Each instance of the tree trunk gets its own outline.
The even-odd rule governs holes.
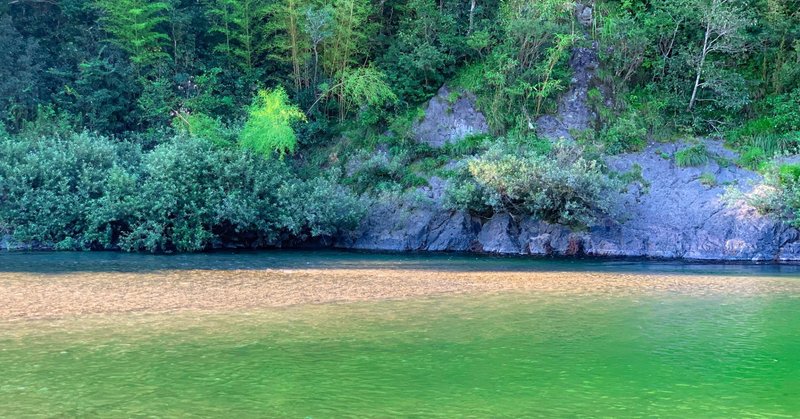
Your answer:
[[[474,14],[476,6],[476,0],[471,0],[470,6],[469,17],[469,25],[467,34],[471,34],[473,30],[474,24]]]
[[[687,110],[691,112],[693,108],[696,101],[698,91],[700,84],[704,62],[706,58],[708,51],[708,43],[710,36],[711,27],[709,22],[706,27],[703,46],[699,62],[697,68],[696,76],[691,97]]]

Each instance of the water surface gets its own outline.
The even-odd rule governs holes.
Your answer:
[[[189,416],[249,417],[544,416],[790,417],[800,415],[800,280],[796,266],[704,265],[674,263],[535,260],[452,256],[407,256],[321,252],[272,252],[164,257],[111,254],[0,254],[0,273],[56,278],[60,275],[104,276],[109,272],[143,273],[206,270],[294,269],[311,266],[320,270],[357,269],[439,271],[479,271],[563,272],[571,279],[621,271],[627,275],[716,275],[734,282],[744,279],[799,285],[751,295],[719,291],[712,293],[595,293],[545,294],[523,290],[331,304],[308,304],[243,311],[108,314],[0,322],[0,417],[58,416],[160,417]]]

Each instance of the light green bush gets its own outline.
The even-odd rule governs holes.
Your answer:
[[[447,202],[450,207],[469,210],[482,214],[505,212],[515,215],[536,217],[549,222],[579,227],[591,224],[597,217],[610,214],[614,200],[622,183],[606,175],[599,162],[581,157],[581,151],[573,146],[559,144],[548,154],[540,154],[506,141],[500,141],[483,154],[468,161],[460,177],[454,180],[448,192]]]

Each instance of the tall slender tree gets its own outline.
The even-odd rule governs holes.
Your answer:
[[[697,100],[699,90],[707,85],[703,81],[703,74],[708,64],[709,55],[715,53],[727,54],[742,51],[745,47],[744,29],[751,24],[751,20],[746,17],[743,9],[735,4],[733,0],[710,0],[699,3],[701,13],[700,22],[703,28],[703,37],[701,46],[695,56],[695,77],[690,100],[688,106],[689,112],[693,109]]]
[[[167,21],[167,12],[171,7],[169,3],[164,1],[134,0],[96,0],[96,4],[101,13],[100,20],[104,29],[112,36],[109,40],[130,54],[131,60],[139,69],[152,65],[169,58],[163,47],[169,41],[169,37],[160,29],[161,24]]]
[[[215,47],[216,51],[225,53],[238,62],[245,71],[251,72],[258,66],[258,55],[263,51],[262,38],[264,30],[264,20],[270,10],[264,0],[210,0],[208,5],[207,14],[212,23],[211,31],[219,33],[224,40]]]

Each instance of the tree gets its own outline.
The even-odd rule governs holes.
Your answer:
[[[466,42],[466,37],[459,33],[459,27],[455,14],[446,9],[438,7],[436,3],[426,0],[410,0],[402,7],[402,17],[399,22],[397,34],[393,36],[393,41],[381,58],[380,64],[386,70],[396,92],[407,102],[418,102],[426,99],[442,85],[447,78],[453,74],[459,51]]]
[[[332,35],[331,23],[332,17],[332,8],[328,5],[320,8],[310,7],[306,9],[305,16],[305,23],[304,28],[310,39],[314,57],[313,84],[316,84],[318,79],[319,55],[319,48],[320,44]]]
[[[305,17],[303,9],[308,6],[302,0],[281,0],[273,3],[268,7],[269,21],[266,30],[268,39],[267,48],[272,56],[281,62],[291,62],[291,76],[296,92],[303,88],[308,87],[310,82],[306,66],[310,48],[307,34],[303,32],[303,28]]]
[[[223,41],[214,47],[215,51],[221,52],[238,61],[246,71],[251,72],[256,68],[258,54],[264,49],[259,40],[263,34],[263,19],[267,16],[269,9],[263,0],[210,0],[206,14],[212,23],[211,31],[222,35]]]
[[[42,98],[42,93],[41,81],[44,69],[42,65],[42,52],[38,42],[32,39],[23,37],[14,27],[9,16],[0,18],[0,123],[8,123],[10,128],[17,128],[22,121],[35,115],[37,106]]]
[[[339,88],[333,89],[340,94],[339,100],[340,106],[343,111],[342,118],[357,105],[368,105],[374,107],[379,107],[388,102],[394,101],[397,99],[391,88],[385,81],[385,77],[383,73],[370,67],[363,67],[352,70],[346,70],[342,75]]]
[[[373,25],[367,22],[372,10],[369,0],[338,0],[333,3],[333,24],[332,34],[323,44],[323,68],[329,77],[339,77],[350,67],[359,66],[367,55],[367,43],[372,33]]]
[[[169,41],[169,37],[158,28],[162,23],[167,21],[166,13],[171,7],[168,2],[160,1],[136,0],[97,0],[96,4],[101,12],[100,21],[106,31],[112,36],[111,41],[130,54],[131,60],[139,68],[153,65],[169,57],[163,48],[164,41]]]
[[[297,139],[291,124],[300,121],[304,121],[306,118],[296,105],[289,103],[288,96],[283,88],[279,87],[271,91],[265,90],[259,91],[250,108],[248,119],[240,134],[239,141],[242,146],[263,154],[270,155],[277,152],[282,158],[286,153],[291,153],[296,149]]]
[[[751,20],[747,17],[742,9],[735,4],[733,0],[704,0],[700,5],[700,22],[703,27],[703,37],[702,46],[695,57],[696,63],[696,72],[691,97],[687,108],[690,112],[695,106],[699,89],[709,85],[709,83],[702,83],[703,72],[706,66],[709,54],[718,53],[728,54],[742,51],[745,47],[744,29],[751,25]]]

